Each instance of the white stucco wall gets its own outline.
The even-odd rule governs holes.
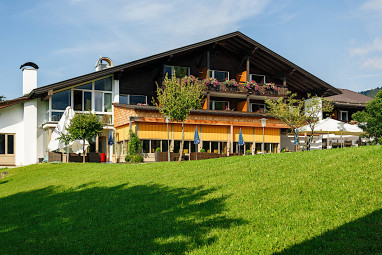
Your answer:
[[[24,103],[24,165],[34,164],[38,162],[37,155],[37,99],[33,99]]]
[[[24,164],[24,126],[23,122],[24,110],[23,103],[21,103],[16,105],[0,109],[0,133],[15,133],[15,153],[16,153],[15,157],[16,165],[19,166]],[[0,164],[1,166],[1,161]]]
[[[45,131],[43,130],[42,125],[43,124],[47,121],[48,117],[47,113],[49,106],[49,102],[47,101],[42,101],[39,99],[37,99],[37,158],[44,158],[45,156],[45,139],[49,139],[49,137],[44,137],[44,135]]]

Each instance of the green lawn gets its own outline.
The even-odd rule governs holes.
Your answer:
[[[165,253],[216,254],[274,254],[382,254],[382,146],[366,147],[271,155],[243,156],[182,163],[171,162],[134,165],[116,164],[112,165],[98,164],[44,164],[6,170],[10,174],[0,181],[0,254],[72,254],[76,253],[119,254],[161,254]]]

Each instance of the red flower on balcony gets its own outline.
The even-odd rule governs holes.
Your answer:
[[[224,85],[227,87],[238,87],[238,84],[236,80],[232,79],[230,80],[228,80],[224,81]]]
[[[271,82],[272,83],[264,83],[264,88],[267,90],[273,90],[277,92],[278,90],[277,85],[275,83]]]
[[[216,79],[209,77],[211,78],[207,78],[203,80],[203,84],[209,87],[218,87],[219,85],[218,81]]]
[[[182,78],[182,82],[185,83],[194,83],[198,80],[197,79],[195,76],[191,75],[190,76],[186,76]]]
[[[245,87],[249,90],[252,90],[259,91],[259,85],[254,81],[249,81],[245,83]]]

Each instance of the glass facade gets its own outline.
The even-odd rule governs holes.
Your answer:
[[[50,120],[53,121],[59,121],[63,113],[67,106],[72,106],[74,111],[81,111],[85,112],[90,111],[94,111],[97,113],[112,113],[112,77],[108,77],[103,79],[102,79],[59,92],[52,95],[51,99]]]
[[[52,101],[52,110],[65,110],[67,106],[70,106],[71,104],[71,90],[69,89],[67,90],[66,90],[53,94],[51,99]]]
[[[189,75],[190,74],[190,70],[188,67],[172,66],[165,65],[164,68],[164,76],[168,75],[166,76],[171,79],[175,72],[176,78],[181,78]]]
[[[211,77],[219,81],[220,82],[222,82],[229,79],[229,72],[225,71],[210,70],[210,77]]]

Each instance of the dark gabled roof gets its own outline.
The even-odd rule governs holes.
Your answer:
[[[214,44],[218,44],[235,53],[250,56],[250,61],[255,64],[260,66],[268,71],[278,73],[281,69],[287,75],[288,85],[306,92],[319,92],[322,94],[332,95],[339,94],[342,92],[325,82],[298,66],[238,31],[207,40],[161,53],[120,65],[84,75],[38,88],[33,90],[29,96],[33,98],[38,97],[51,90],[55,90],[60,89],[118,72],[143,64],[176,54],[181,53],[205,46]],[[266,63],[267,61],[271,64]]]
[[[342,94],[326,97],[326,99],[332,101],[335,105],[344,106],[366,106],[366,102],[373,100],[373,98],[367,96],[347,89],[339,89],[342,93]]]
[[[8,100],[1,102],[0,103],[0,109],[1,109],[15,105],[19,103],[20,103],[30,100],[30,98],[23,96],[24,97],[15,98],[17,99]]]

